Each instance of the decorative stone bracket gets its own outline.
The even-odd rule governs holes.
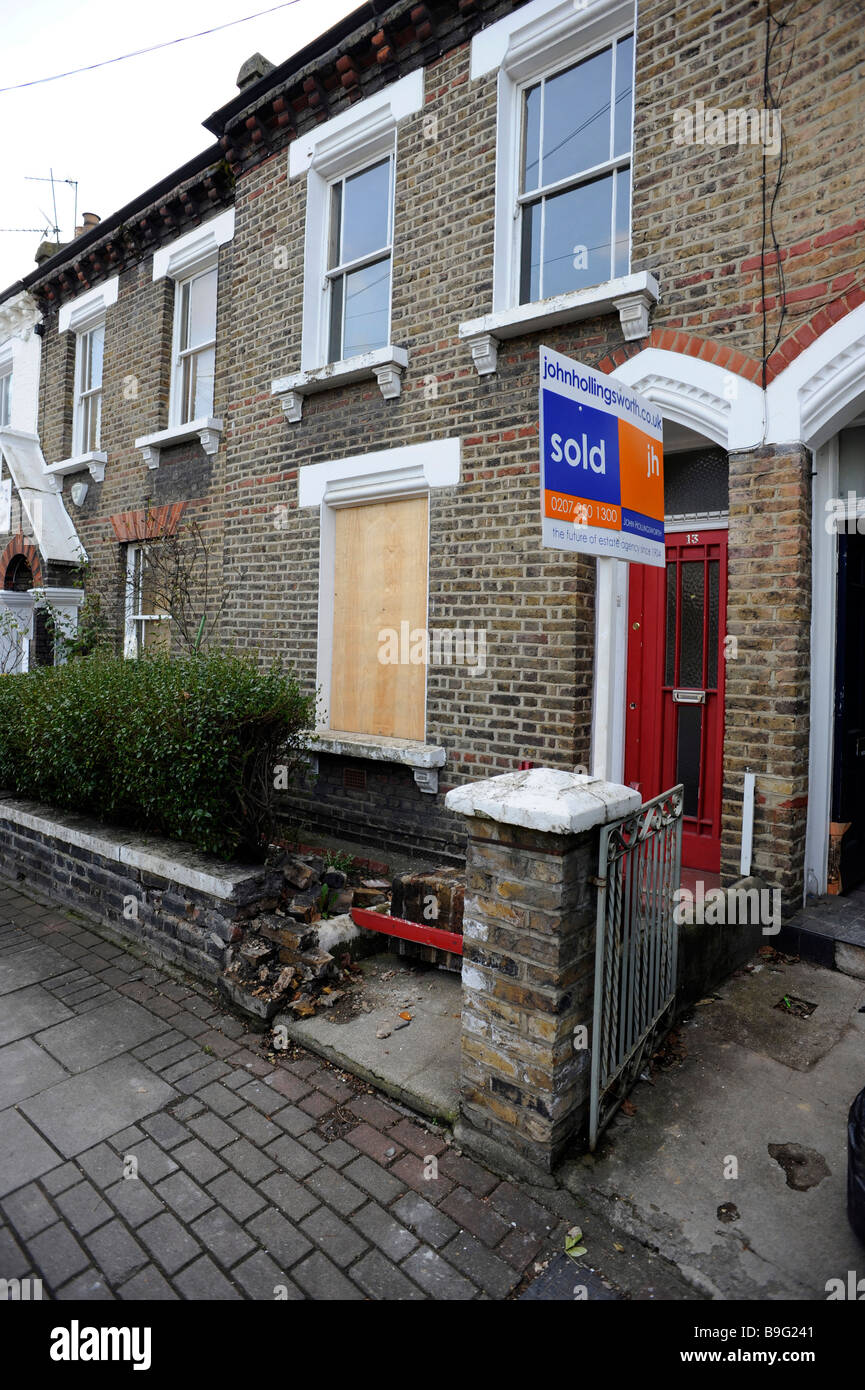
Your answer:
[[[360,381],[375,379],[385,401],[400,397],[402,376],[408,365],[408,356],[406,350],[391,344],[382,348],[318,368],[289,375],[272,381],[271,394],[278,398],[287,419],[290,423],[298,423],[302,418],[304,396]]]
[[[161,450],[198,438],[205,453],[211,457],[217,452],[223,428],[223,419],[209,417],[204,417],[196,420],[145,436],[135,439],[135,446],[140,449],[143,459],[149,468],[154,469],[159,468]]]
[[[646,271],[618,278],[605,284],[500,311],[460,324],[458,336],[469,345],[477,374],[483,376],[496,373],[498,346],[503,341],[609,313],[618,312],[625,341],[632,341],[648,336],[650,310],[658,300],[660,291],[656,279]]]
[[[88,471],[95,482],[103,482],[107,460],[107,453],[102,451],[90,451],[46,466],[46,474],[55,477],[61,477],[79,472]]]

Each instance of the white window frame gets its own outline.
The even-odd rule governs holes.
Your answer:
[[[189,348],[181,349],[184,307],[193,282],[214,271],[217,275],[214,291],[214,321],[218,313],[218,270],[217,259],[215,255],[204,264],[198,264],[192,272],[175,280],[175,295],[172,342],[172,365],[169,404],[169,428],[187,426],[199,419],[212,419],[215,401],[216,382],[215,355],[217,340],[216,332],[212,339]],[[186,361],[212,348],[214,352],[214,399],[205,415],[198,416],[188,411],[187,393],[184,381]]]
[[[324,229],[325,243],[320,332],[320,341],[324,344],[327,364],[347,361],[344,353],[346,300],[343,290],[342,319],[340,337],[341,350],[339,356],[332,356],[331,348],[332,326],[332,298],[337,280],[344,280],[351,272],[387,261],[389,268],[389,285],[387,315],[388,329],[384,342],[370,351],[379,351],[389,343],[392,306],[393,279],[394,202],[396,162],[396,141],[395,133],[390,150],[372,159],[364,158],[357,166],[330,179],[327,194],[328,212]],[[341,263],[333,267],[328,267],[329,253],[333,232],[333,191],[336,185],[343,184],[343,192],[340,203],[341,233],[345,218],[345,198],[344,187],[346,180],[386,160],[389,166],[388,189],[387,240],[385,245],[350,262]]]
[[[96,481],[103,481],[107,456],[102,447],[103,422],[100,415],[100,439],[95,449],[85,449],[82,433],[83,417],[80,401],[80,385],[82,365],[82,341],[85,335],[100,327],[104,330],[102,381],[98,390],[101,397],[104,385],[104,356],[107,343],[107,310],[117,303],[119,291],[119,276],[114,276],[60,306],[58,317],[58,333],[72,332],[75,336],[73,379],[73,392],[72,453],[70,457],[47,465],[47,471],[58,476],[79,472],[86,467]]]
[[[8,358],[4,358],[4,350],[0,348],[0,428],[5,428],[11,426],[12,411],[13,369],[10,350]]]
[[[136,602],[135,586],[136,582],[136,560],[139,554],[145,554],[148,546],[142,542],[131,542],[127,545],[126,566],[124,640],[124,657],[128,659],[139,659],[142,654],[139,644],[137,623],[142,622],[170,622],[170,614],[151,614],[140,611]]]
[[[101,316],[76,332],[75,339],[74,385],[73,392],[73,457],[80,458],[101,451],[103,382],[106,323],[105,316]],[[98,386],[84,387],[83,383],[88,351],[88,343],[92,333],[102,331],[103,339],[102,366]],[[91,444],[85,437],[85,422],[91,402],[98,401],[98,425],[95,441]]]
[[[474,80],[498,69],[498,87],[493,312],[528,308],[519,302],[520,217],[515,215],[519,204],[523,94],[526,88],[581,61],[631,33],[637,34],[635,0],[599,0],[577,9],[571,0],[535,0],[476,36],[472,42],[471,75]],[[633,169],[633,104],[629,162]]]
[[[599,46],[584,47],[562,65],[557,65],[517,84],[513,159],[514,202],[512,217],[514,243],[511,249],[511,264],[514,281],[509,288],[509,301],[513,306],[534,304],[551,297],[543,293],[543,257],[545,204],[550,197],[588,184],[600,178],[614,174],[611,198],[610,241],[610,275],[597,284],[607,284],[630,273],[632,220],[629,201],[627,266],[618,276],[613,269],[616,249],[617,198],[620,172],[628,171],[631,190],[633,183],[633,136],[634,132],[633,97],[634,64],[632,70],[630,138],[627,151],[619,155],[612,154],[595,166],[588,166],[548,185],[541,185],[536,189],[521,193],[525,98],[529,90],[552,79],[583,61],[611,49],[611,147],[615,126],[614,98],[617,75],[618,44],[623,39],[635,37],[633,30],[627,30]],[[541,293],[538,300],[521,299],[523,228],[524,208],[536,203],[542,204],[541,259]],[[544,136],[542,117],[539,135],[542,149]]]
[[[169,424],[167,428],[136,438],[135,443],[148,467],[154,469],[160,467],[161,449],[198,437],[206,454],[211,455],[217,453],[224,421],[211,415],[181,423],[180,399],[176,367],[178,355],[179,331],[180,284],[218,266],[220,248],[233,240],[236,214],[231,207],[158,249],[153,256],[152,281],[169,278],[175,282],[175,302],[172,331],[172,366],[169,401]],[[215,343],[219,341],[219,288],[217,284],[217,331]],[[216,390],[216,374],[214,374],[214,394]]]
[[[329,315],[328,244],[331,186],[338,180],[369,167],[388,155],[392,157],[391,194],[391,297],[393,290],[396,238],[393,223],[394,189],[397,171],[398,123],[423,109],[424,71],[419,69],[292,142],[288,156],[290,181],[306,176],[307,205],[304,253],[304,284],[301,371],[310,374],[329,365]],[[387,348],[360,357],[376,357],[376,366],[382,366]],[[350,357],[339,364],[356,361]]]
[[[461,449],[459,438],[448,438],[417,445],[405,446],[302,467],[299,471],[298,504],[301,508],[319,507],[320,535],[317,662],[318,703],[316,738],[321,741],[354,747],[356,755],[409,763],[419,772],[442,764],[445,755],[422,741],[338,733],[334,736],[330,729],[330,694],[333,651],[335,533],[335,510],[341,507],[430,495],[432,489],[459,485]]]

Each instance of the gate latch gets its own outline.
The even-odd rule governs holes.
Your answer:
[[[685,689],[673,689],[672,695],[674,703],[691,704],[705,704],[706,692],[703,690]]]

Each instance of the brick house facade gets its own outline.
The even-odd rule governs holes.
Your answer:
[[[837,537],[824,527],[825,505],[865,461],[865,217],[851,199],[864,171],[854,81],[865,47],[857,4],[816,3],[782,29],[755,0],[723,6],[654,0],[628,1],[436,0],[364,6],[286,64],[265,71],[204,123],[216,145],[55,255],[0,300],[27,295],[42,317],[38,433],[44,465],[66,464],[61,499],[108,605],[118,649],[128,644],[128,554],[153,506],[168,526],[194,515],[212,539],[227,593],[220,635],[236,648],[292,663],[321,697],[316,781],[291,807],[308,829],[457,861],[465,832],[442,805],[447,788],[519,765],[592,766],[655,794],[641,761],[676,680],[635,685],[636,662],[664,637],[662,613],[622,564],[599,585],[593,559],[541,548],[538,521],[538,350],[540,343],[619,378],[663,410],[668,475],[681,485],[668,525],[682,586],[697,572],[726,593],[726,624],[706,608],[724,652],[718,695],[707,699],[696,742],[667,749],[665,766],[694,783],[694,826],[708,846],[697,867],[739,877],[748,773],[756,777],[751,868],[782,889],[787,908],[826,884],[830,820],[838,820],[843,732],[834,737]],[[613,53],[614,109],[629,109],[628,60],[634,70],[633,131],[614,132],[591,177],[630,192],[630,224],[610,230],[608,272],[557,281],[553,252],[539,254],[556,294],[525,294],[515,208],[529,206],[534,190],[519,183],[531,91],[605,52]],[[392,676],[356,661],[357,604],[389,617],[424,601],[429,633],[484,633],[485,657],[394,672],[392,723],[369,727],[370,693]],[[172,417],[178,304],[185,278],[218,268],[212,405],[204,423]],[[376,232],[370,210],[352,212],[358,234],[380,239],[344,272],[333,236],[335,187],[349,210],[354,175],[388,166],[390,216]],[[100,459],[81,460],[73,409],[80,330],[104,322]],[[333,298],[372,266],[389,278],[375,347],[350,351],[347,310],[334,331]],[[558,195],[587,171],[578,147],[548,181]],[[426,547],[428,560],[407,592],[411,556]],[[80,507],[65,501],[74,480],[89,484]],[[41,546],[24,508],[20,543]],[[711,475],[718,496],[703,506],[700,480]],[[717,747],[708,745],[709,709],[718,709]],[[735,138],[719,140],[717,111]]]

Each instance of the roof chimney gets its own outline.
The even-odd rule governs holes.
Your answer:
[[[42,264],[64,248],[67,243],[53,242],[45,239],[39,246],[35,254],[35,261],[38,267]]]
[[[255,53],[242,64],[236,80],[237,87],[242,90],[256,82],[274,69],[275,65],[259,53]]]
[[[94,213],[84,212],[82,215],[82,223],[75,228],[75,238],[79,237],[99,224],[101,220],[100,216]]]

